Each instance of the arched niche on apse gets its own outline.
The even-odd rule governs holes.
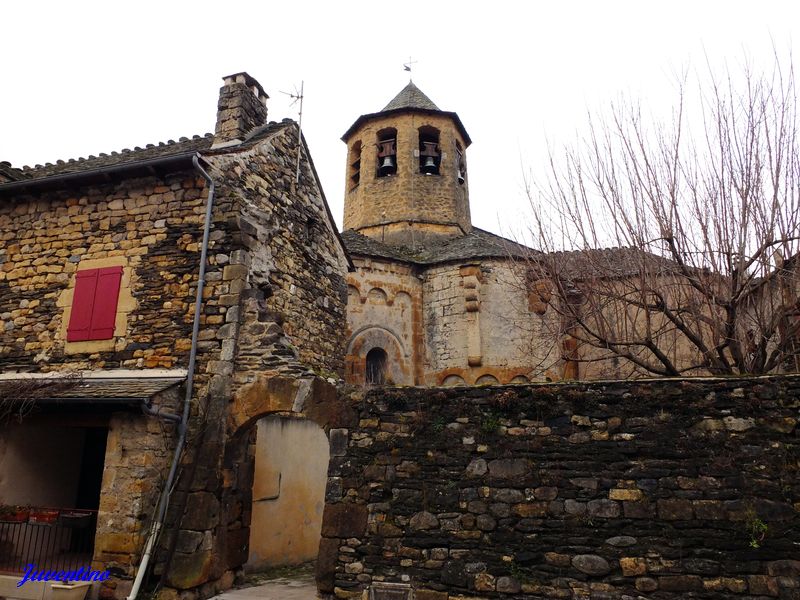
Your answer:
[[[413,385],[413,376],[410,362],[402,343],[396,333],[383,327],[371,326],[354,333],[347,347],[347,359],[350,370],[348,377],[350,383],[363,385],[367,383],[367,354],[374,349],[379,349],[385,352],[384,383],[388,385]]]

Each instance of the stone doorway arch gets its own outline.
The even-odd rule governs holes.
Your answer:
[[[269,422],[289,423],[289,429],[311,428],[322,432],[326,438],[322,443],[330,445],[331,431],[349,428],[356,422],[355,413],[340,396],[335,386],[320,377],[297,378],[260,375],[252,382],[241,386],[234,394],[226,425],[227,441],[223,458],[222,511],[218,532],[223,542],[225,562],[228,569],[235,570],[244,566],[265,567],[270,565],[258,561],[258,552],[251,552],[251,527],[259,518],[253,508],[257,444],[258,423],[267,423],[265,431],[270,430]],[[316,482],[322,486],[323,495],[320,501],[324,504],[324,492],[327,482],[327,456],[317,458],[325,461],[325,482]],[[270,483],[261,481],[258,493],[266,497]],[[291,452],[291,435],[278,447]],[[297,490],[303,485],[295,479],[293,484]],[[297,452],[307,452],[308,448],[300,447]],[[326,450],[317,443],[317,451]],[[298,522],[287,527],[301,527]]]

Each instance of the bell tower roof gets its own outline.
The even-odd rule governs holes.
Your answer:
[[[471,140],[464,126],[456,113],[442,110],[410,80],[407,85],[379,112],[361,115],[350,127],[341,138],[346,143],[354,132],[361,128],[365,123],[391,115],[395,115],[403,113],[411,113],[434,114],[449,117],[454,123],[462,137],[466,146],[471,145]]]
[[[439,111],[440,110],[411,80],[383,109],[381,112],[398,109],[407,109],[407,108]]]

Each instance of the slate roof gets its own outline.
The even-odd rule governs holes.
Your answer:
[[[404,246],[389,245],[361,234],[353,230],[343,232],[342,237],[349,253],[353,255],[374,257],[421,265],[431,265],[448,262],[465,261],[483,258],[507,258],[512,257],[525,258],[539,253],[538,252],[507,239],[478,228],[473,228],[468,234],[441,242],[418,247],[414,249]]]
[[[196,153],[215,153],[248,148],[293,122],[290,118],[280,123],[272,122],[254,130],[242,144],[213,150],[211,148],[214,141],[214,134],[196,135],[191,138],[181,138],[177,141],[171,140],[134,148],[82,158],[65,160],[20,169],[8,168],[21,175],[17,180],[32,181],[57,176],[119,167],[140,162]]]
[[[14,181],[26,178],[24,174],[21,170],[12,167],[10,163],[5,161],[0,163],[0,176],[8,180]]]
[[[640,249],[631,247],[612,247],[609,248],[554,252],[543,255],[543,262],[558,275],[578,281],[583,279],[628,277],[640,274],[644,268],[650,273],[665,273],[676,272],[678,265],[674,261]]]
[[[23,400],[32,399],[43,403],[62,402],[66,403],[101,402],[139,403],[150,399],[156,394],[166,390],[183,382],[186,377],[141,377],[57,379],[53,378],[43,378],[33,379],[22,376],[17,378],[0,379],[0,398],[15,400]]]
[[[408,83],[381,111],[362,115],[354,122],[341,138],[346,143],[351,135],[364,123],[376,118],[381,118],[392,114],[412,111],[427,114],[435,114],[448,116],[452,119],[467,146],[471,145],[471,139],[456,112],[443,111],[424,94],[412,81]]]
[[[130,163],[182,154],[207,150],[214,141],[211,133],[204,136],[195,136],[191,139],[183,138],[176,142],[172,140],[155,144],[149,144],[143,148],[139,147],[106,153],[102,153],[97,156],[92,155],[86,158],[63,160],[33,167],[23,167],[22,171],[29,179],[34,179],[124,165]]]
[[[353,230],[343,232],[342,237],[349,253],[353,255],[380,258],[424,266],[450,262],[460,262],[488,258],[517,258],[525,260],[536,259],[542,267],[570,280],[577,281],[593,278],[608,278],[629,277],[640,274],[643,267],[651,273],[675,273],[678,267],[674,261],[636,248],[616,247],[592,250],[544,253],[478,228],[473,228],[469,234],[437,243],[412,249],[408,247],[387,244],[363,235]]]
[[[390,110],[411,108],[440,111],[440,110],[411,80],[406,87],[402,90],[383,108],[381,112]]]

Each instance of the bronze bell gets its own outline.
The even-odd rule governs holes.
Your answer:
[[[435,174],[437,171],[437,167],[433,156],[427,156],[424,163],[422,168],[422,172],[426,174]]]
[[[394,173],[395,169],[394,157],[391,155],[384,156],[381,164],[379,168],[379,175],[383,176],[388,175]]]

